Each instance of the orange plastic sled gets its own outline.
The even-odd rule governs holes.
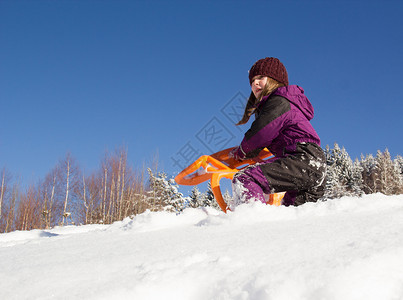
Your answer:
[[[235,174],[248,166],[259,162],[268,161],[274,158],[272,154],[267,149],[263,149],[258,156],[252,159],[248,159],[241,161],[237,161],[230,157],[229,158],[229,153],[233,148],[229,148],[210,155],[203,155],[185,169],[174,178],[176,182],[181,185],[197,185],[210,179],[212,191],[218,204],[223,211],[226,212],[228,208],[227,204],[223,198],[220,187],[220,181],[223,177],[232,180]],[[278,193],[274,194],[270,194],[267,203],[273,205],[280,206],[284,193]]]

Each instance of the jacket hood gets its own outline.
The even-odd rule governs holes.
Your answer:
[[[300,87],[296,85],[290,85],[288,86],[280,87],[272,93],[274,94],[272,95],[278,95],[283,97],[287,99],[299,109],[305,116],[308,120],[312,119],[314,115],[314,110],[312,105],[308,98],[305,96],[303,88]]]

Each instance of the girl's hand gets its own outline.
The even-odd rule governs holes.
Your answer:
[[[245,154],[240,146],[237,147],[230,151],[228,155],[232,158],[238,161],[240,161],[244,160],[246,155]]]

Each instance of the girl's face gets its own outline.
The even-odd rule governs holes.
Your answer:
[[[268,77],[260,75],[257,75],[259,76],[255,76],[252,80],[252,84],[251,87],[252,91],[256,98],[258,100],[261,93],[267,82],[268,78]]]

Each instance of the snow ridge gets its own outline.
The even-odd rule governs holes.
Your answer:
[[[308,203],[298,207],[281,207],[267,206],[260,203],[243,204],[227,214],[211,209],[187,209],[179,215],[167,212],[148,212],[110,225],[95,225],[59,227],[49,230],[38,230],[0,234],[0,255],[4,258],[0,263],[0,299],[286,299],[403,299],[403,293],[403,209],[403,195],[393,196],[375,194],[358,198],[348,197],[315,203]]]

